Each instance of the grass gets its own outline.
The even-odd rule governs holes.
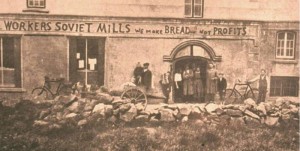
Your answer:
[[[174,122],[166,123],[161,122],[151,123],[139,123],[135,122],[129,123],[108,123],[102,120],[88,123],[84,128],[77,128],[74,124],[70,123],[65,124],[61,129],[53,129],[32,127],[33,120],[36,116],[36,112],[41,108],[32,104],[23,102],[22,106],[16,107],[15,109],[0,107],[1,126],[0,124],[0,150],[8,150],[25,151],[29,150],[44,151],[95,151],[109,150],[118,151],[129,151],[133,150],[142,151],[160,150],[173,151],[217,150],[226,151],[233,151],[242,150],[249,151],[266,150],[298,150],[299,146],[299,123],[295,121],[286,122],[277,127],[269,127],[262,125],[244,125],[237,123],[215,125],[197,124],[193,120],[185,123]]]

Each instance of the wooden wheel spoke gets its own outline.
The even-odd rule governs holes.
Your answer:
[[[137,98],[136,96],[137,101],[142,95],[143,97],[143,93],[141,93]]]

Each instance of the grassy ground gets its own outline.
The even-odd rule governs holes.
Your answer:
[[[222,150],[226,151],[247,150],[251,151],[262,150],[298,150],[299,146],[299,123],[296,121],[291,121],[272,128],[257,124],[243,125],[239,123],[232,123],[228,125],[223,124],[214,126],[203,124],[198,124],[194,121],[190,121],[185,123],[133,123],[119,123],[115,124],[99,121],[92,122],[82,128],[78,128],[71,123],[66,124],[60,129],[53,129],[32,127],[32,123],[38,111],[41,106],[37,106],[28,102],[23,102],[14,109],[2,107],[0,109],[0,150],[14,150],[18,151],[27,150],[38,150],[45,151],[49,150],[62,151],[75,151],[77,150],[82,151],[113,150],[120,151],[139,150],[143,151],[152,150],[172,150],[184,151],[188,150],[192,151],[199,150]]]

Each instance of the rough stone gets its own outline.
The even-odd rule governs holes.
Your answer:
[[[43,119],[51,113],[51,110],[50,109],[46,109],[46,110],[41,111],[39,115],[39,119]]]
[[[129,122],[133,120],[137,115],[137,110],[134,104],[130,104],[130,109],[126,112],[125,113],[120,115],[120,119],[126,122]]]
[[[188,116],[184,116],[181,121],[182,122],[187,122],[188,120]]]
[[[49,129],[53,129],[51,130],[56,129],[61,129],[63,127],[61,125],[54,123],[55,124],[51,124],[49,127]]]
[[[185,116],[187,116],[191,113],[192,109],[189,107],[183,106],[185,107],[179,107],[179,113]]]
[[[284,98],[277,98],[275,102],[275,106],[277,107],[281,107],[285,102]]]
[[[290,103],[290,104],[298,106],[300,105],[300,101],[298,97],[296,98],[297,97],[293,97],[291,98],[287,98],[287,99]]]
[[[109,117],[113,115],[113,109],[112,105],[105,105],[105,109],[104,113],[106,117]]]
[[[297,114],[299,112],[299,108],[296,107],[298,106],[291,104],[290,104],[289,108],[290,106],[290,111],[295,114]]]
[[[62,110],[63,109],[63,105],[59,104],[55,104],[52,108],[52,112],[58,112]]]
[[[245,110],[244,113],[249,116],[256,119],[260,119],[260,117],[256,114],[248,110]]]
[[[279,119],[279,117],[273,117],[267,116],[265,120],[265,124],[269,126],[274,126],[278,123]]]
[[[260,121],[261,123],[260,119],[256,119],[251,117],[246,116],[245,115],[244,120],[247,125],[251,125],[258,126],[261,124]]]
[[[256,108],[257,104],[256,103],[252,98],[246,98],[248,99],[244,100],[244,104],[248,106]]]
[[[202,103],[203,104],[198,104],[194,106],[197,107],[199,108],[201,112],[207,112],[205,108],[206,104]]]
[[[141,103],[137,103],[136,105],[135,103],[135,107],[136,107],[138,112],[145,110],[144,109],[144,105]]]
[[[261,111],[259,112],[263,113],[263,115],[266,115],[267,113],[266,108],[263,102],[259,104],[256,108],[256,110]]]
[[[149,121],[152,122],[159,122],[159,118],[158,120],[155,116],[152,116]]]
[[[139,115],[135,117],[135,119],[136,121],[144,123],[144,122],[148,122],[149,120],[149,116],[145,115]]]
[[[85,119],[81,120],[80,120],[77,125],[79,126],[83,126],[87,124],[87,120]]]
[[[35,120],[33,125],[36,126],[44,126],[49,124],[50,123],[42,120]]]
[[[67,118],[73,118],[77,116],[77,114],[75,113],[72,113],[68,114],[64,117]]]
[[[87,104],[84,108],[84,111],[92,111],[93,109],[93,107],[92,106]]]
[[[115,123],[118,119],[116,116],[112,116],[108,118],[107,121],[113,123]]]
[[[239,110],[229,109],[228,109],[225,111],[227,115],[229,115],[233,117],[242,117],[243,116],[243,112]]]
[[[82,113],[83,117],[87,117],[91,115],[91,111],[87,111]]]
[[[199,119],[195,121],[195,124],[200,125],[200,126],[206,124],[201,120]]]
[[[93,110],[92,113],[102,113],[103,112],[104,114],[105,106],[103,103],[100,103],[96,105]]]
[[[69,105],[73,103],[72,102],[76,101],[76,99],[79,99],[74,95],[69,95],[67,96],[59,96],[56,101],[65,105]]]
[[[67,109],[72,112],[78,112],[79,110],[79,102],[73,102]]]
[[[131,108],[131,104],[127,103],[129,104],[124,104],[120,105],[119,110],[121,113],[125,113],[126,112]]]
[[[173,110],[169,109],[160,109],[159,112],[161,115],[161,119],[159,120],[168,122],[171,121],[175,121],[175,119],[173,115]]]
[[[217,104],[209,103],[211,104],[207,104],[205,107],[205,110],[209,113],[215,112],[219,107]]]
[[[221,115],[225,113],[225,111],[219,108],[217,108],[215,112],[216,112],[216,114],[220,116]]]

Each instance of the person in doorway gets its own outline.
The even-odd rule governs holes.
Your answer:
[[[178,99],[180,98],[181,100],[182,96],[182,70],[183,69],[179,68],[176,70],[176,72],[174,76],[175,90],[175,94],[177,100],[178,97]]]
[[[200,67],[196,67],[196,70],[194,72],[194,83],[193,81],[194,87],[194,99],[199,100],[202,102],[203,101],[199,99],[202,99],[203,95],[203,87],[201,74]]]
[[[186,101],[191,100],[194,93],[193,88],[193,80],[194,74],[192,70],[190,69],[188,65],[187,64],[183,73],[183,94],[185,98],[184,98],[185,100],[183,101],[188,102]]]
[[[171,81],[170,72],[166,72],[168,73],[164,73],[161,78],[160,82],[162,89],[162,91],[165,97],[166,97],[165,102],[166,103],[167,103],[169,99],[169,95],[171,91],[171,87],[170,82]]]
[[[224,104],[224,97],[227,86],[227,82],[225,78],[224,79],[224,75],[223,73],[219,73],[219,76],[217,80],[217,87],[220,98],[222,104]]]
[[[259,91],[257,103],[264,102],[265,102],[266,95],[267,91],[267,84],[268,86],[267,79],[266,71],[265,69],[261,69],[261,71],[260,75],[259,75],[253,79],[248,81],[250,83],[257,81],[259,81],[259,85],[258,89]]]
[[[141,83],[145,88],[147,92],[151,87],[152,81],[152,72],[148,69],[149,67],[149,63],[145,63],[143,64],[144,68],[141,78]]]
[[[137,85],[140,85],[141,83],[141,77],[143,73],[143,68],[140,63],[141,62],[138,62],[135,69],[134,70],[134,75],[135,81],[133,82]]]
[[[209,68],[207,72],[206,81],[206,101],[211,102],[215,101],[214,100],[215,95],[217,90],[217,83],[216,85],[217,77],[217,72],[214,65],[213,64],[209,64]]]

